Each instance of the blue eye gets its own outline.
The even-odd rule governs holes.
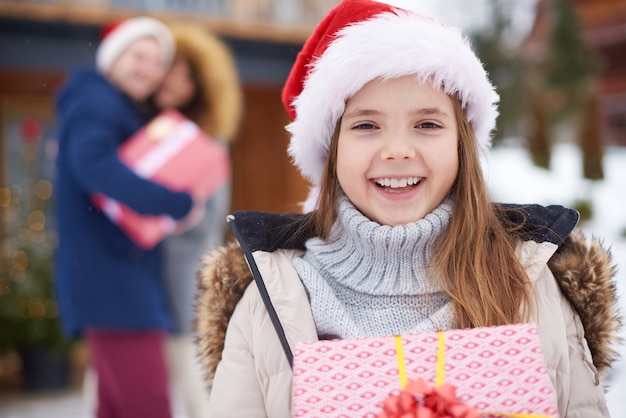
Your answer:
[[[367,130],[376,129],[376,126],[370,123],[359,123],[353,127],[353,129],[362,130]]]
[[[418,128],[429,129],[436,129],[441,127],[441,126],[433,122],[424,122],[417,125]]]

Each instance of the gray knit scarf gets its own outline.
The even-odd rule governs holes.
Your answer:
[[[427,267],[434,244],[449,224],[452,212],[452,200],[446,200],[423,219],[406,225],[393,227],[381,225],[371,220],[358,211],[347,198],[341,198],[338,207],[338,217],[327,242],[319,238],[313,238],[307,241],[305,255],[292,261],[308,293],[319,338],[358,338],[443,330],[453,328],[453,313],[451,301],[432,280]]]

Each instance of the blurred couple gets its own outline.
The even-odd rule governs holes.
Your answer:
[[[230,183],[226,184],[207,201],[195,201],[189,193],[170,190],[135,174],[117,158],[117,148],[162,110],[174,108],[196,123],[206,134],[228,146],[238,128],[242,106],[242,96],[234,60],[226,45],[205,29],[188,23],[167,25],[151,17],[137,17],[110,24],[104,29],[96,54],[96,68],[78,69],[72,73],[58,94],[59,148],[56,185],[60,243],[56,257],[56,294],[65,331],[72,337],[85,337],[93,366],[85,374],[85,396],[88,409],[98,417],[172,417],[176,411],[189,418],[207,416],[208,395],[195,351],[193,326],[196,280],[201,255],[224,240],[226,216],[230,208]],[[166,215],[178,220],[179,230],[153,249],[146,250],[137,246],[90,201],[94,193],[101,193],[122,203],[141,214]]]

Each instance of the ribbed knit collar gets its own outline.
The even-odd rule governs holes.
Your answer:
[[[440,290],[433,285],[426,272],[434,244],[448,226],[452,212],[452,201],[448,199],[421,220],[405,225],[392,227],[378,224],[359,212],[347,198],[341,198],[338,207],[338,218],[333,227],[329,239],[325,242],[320,239],[312,239],[307,242],[307,259],[318,268],[326,271],[321,274],[332,278],[350,289],[376,295],[411,295],[435,292]]]
[[[318,334],[322,338],[349,338],[448,329],[453,325],[453,315],[451,301],[434,282],[428,267],[433,245],[448,226],[452,211],[452,201],[446,201],[423,219],[407,225],[394,227],[384,226],[370,220],[362,214],[346,199],[340,199],[338,217],[328,242],[315,237],[307,241],[305,253],[302,258],[294,258],[293,264],[307,290]]]

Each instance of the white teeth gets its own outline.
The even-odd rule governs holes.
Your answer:
[[[408,178],[395,179],[385,178],[380,178],[375,180],[376,184],[383,187],[400,188],[408,187],[406,185],[416,185],[421,181],[421,177],[410,177]]]

